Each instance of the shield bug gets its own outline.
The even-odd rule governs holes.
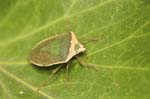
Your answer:
[[[59,64],[61,64],[69,62],[71,58],[80,53],[85,51],[85,47],[80,43],[79,42],[76,37],[74,33],[72,32],[64,34],[63,34],[48,38],[41,41],[36,45],[33,48],[29,56],[29,60],[32,64],[36,64],[35,65],[44,67],[51,66]]]
[[[79,59],[77,55],[80,53],[85,51],[86,49],[77,39],[74,33],[73,32],[69,32],[69,33],[58,35],[48,38],[45,39],[41,41],[36,45],[32,48],[31,53],[29,55],[29,59],[30,63],[31,63],[37,66],[43,67],[47,67],[56,65],[61,64],[66,64],[67,75],[66,76],[68,80],[68,72],[70,60],[75,56],[76,56],[77,60],[80,64],[81,65],[83,65]],[[56,73],[61,67],[61,65],[52,72],[52,75]],[[42,86],[37,89],[37,91],[39,91],[41,87],[46,85],[48,81],[48,79]],[[92,65],[90,66],[87,65],[87,67],[93,67]]]
[[[67,71],[66,76],[68,80],[68,76],[69,62],[71,59],[72,58],[78,54],[85,51],[85,47],[80,43],[79,42],[76,37],[74,33],[73,32],[69,32],[69,33],[58,35],[48,38],[45,39],[41,41],[36,45],[34,46],[29,55],[29,61],[33,64],[37,66],[44,67],[52,66],[60,64],[65,64],[66,62],[67,66],[66,67]],[[52,74],[56,73],[61,67],[60,65],[59,67],[55,69]],[[39,91],[42,86],[46,85],[48,80],[41,86],[41,87],[36,90]],[[78,62],[80,62],[79,59],[78,60],[77,58]]]

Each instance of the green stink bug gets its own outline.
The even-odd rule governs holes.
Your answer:
[[[74,33],[72,32],[69,33],[60,35],[57,35],[53,37],[48,38],[43,40],[33,47],[33,48],[29,56],[29,61],[33,64],[37,65],[38,66],[51,66],[59,64],[66,63],[73,57],[81,52],[84,52],[85,50],[84,46],[78,42],[78,41]]]
[[[73,32],[68,32],[70,33],[58,35],[45,39],[41,41],[34,47],[29,55],[29,61],[33,64],[37,66],[44,67],[52,66],[54,65],[67,63],[66,70],[67,68],[67,71],[66,76],[68,80],[68,76],[69,64],[70,59],[77,55],[78,54],[85,51],[85,47],[81,44],[80,44],[75,35]],[[56,73],[61,67],[60,65],[57,69],[53,71],[52,75]],[[47,84],[48,79],[43,85],[36,90],[39,91],[41,87]],[[80,62],[78,58],[77,57],[78,62]]]

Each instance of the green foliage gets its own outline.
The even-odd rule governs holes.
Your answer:
[[[0,99],[48,99],[46,98],[55,99],[150,99],[150,25],[150,4],[149,0],[23,0],[0,0]],[[68,82],[65,81],[66,71],[64,67],[53,77],[49,81],[47,85],[40,90],[40,92],[36,92],[36,90],[51,74],[52,69],[47,69],[39,68],[28,63],[27,58],[29,53],[34,45],[45,38],[66,32],[68,29],[76,33],[76,35],[80,42],[86,46],[87,52],[87,57],[83,55],[80,59],[89,64],[95,65],[97,69],[97,72],[91,69],[84,68],[80,67],[76,60],[72,61],[70,68],[69,76],[70,78]]]

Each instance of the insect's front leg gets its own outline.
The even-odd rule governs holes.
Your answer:
[[[95,65],[88,64],[84,62],[82,62],[79,58],[77,54],[76,56],[75,56],[77,60],[80,65],[81,66],[85,66],[89,68],[92,68],[97,71],[97,70],[95,66]]]

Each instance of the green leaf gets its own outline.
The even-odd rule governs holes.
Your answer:
[[[23,0],[1,0],[0,3],[0,99],[72,99],[150,99],[150,25],[150,4],[149,0]],[[70,78],[68,82],[65,81],[66,73],[65,67],[63,68],[51,78],[46,86],[41,88],[39,92],[35,91],[49,78],[53,69],[45,68],[39,68],[30,64],[27,60],[28,55],[34,45],[45,38],[53,36],[57,34],[65,33],[69,30],[75,32],[76,35],[80,42],[86,46],[88,56],[84,55],[79,58],[89,64],[96,66],[97,71],[84,67],[82,68],[74,58],[70,64],[69,75]]]

